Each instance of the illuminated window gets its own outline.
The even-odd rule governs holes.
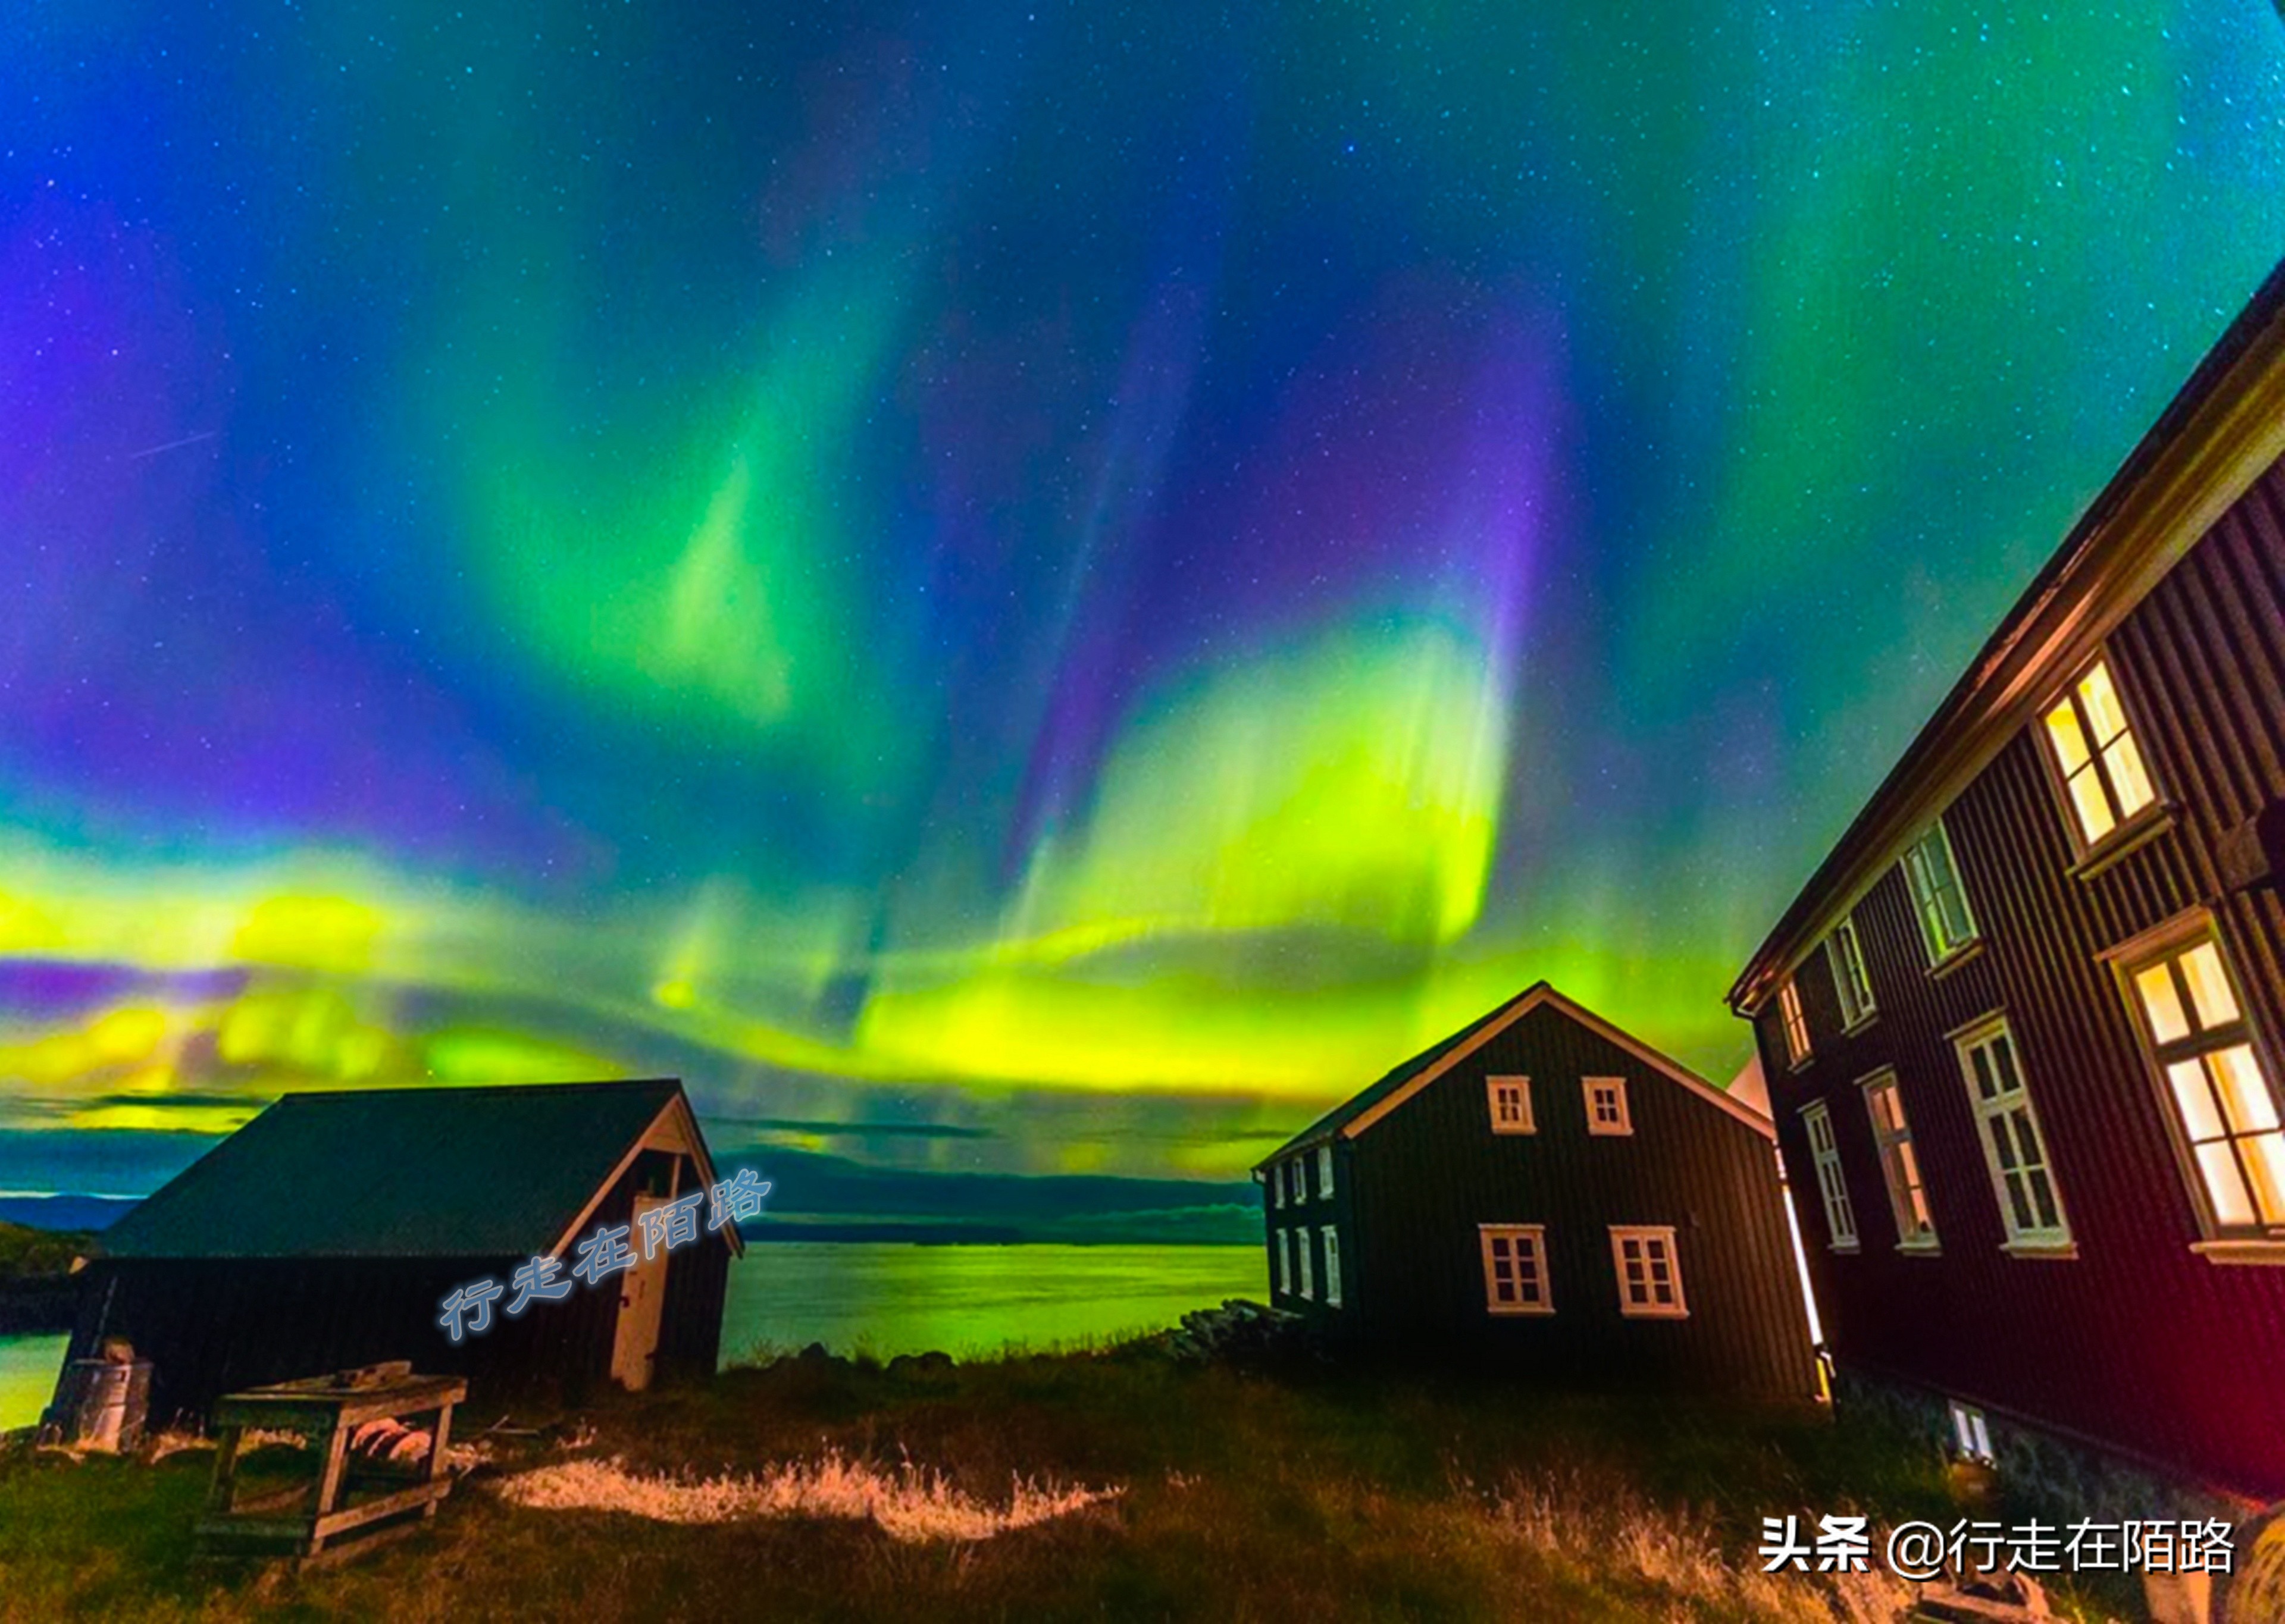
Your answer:
[[[1905,1118],[1894,1071],[1888,1071],[1865,1080],[1864,1096],[1872,1124],[1901,1249],[1934,1250],[1936,1237],[1909,1125]]]
[[[1342,1302],[1339,1244],[1337,1228],[1329,1225],[1322,1229],[1324,1259],[1324,1300],[1330,1306],[1340,1306]]]
[[[1979,1409],[1952,1400],[1949,1406],[1956,1440],[1961,1455],[1966,1458],[1989,1463],[1995,1460],[1991,1437],[1983,1413]]]
[[[2139,964],[2128,976],[2155,1060],[2163,1079],[2212,1234],[2251,1236],[2285,1234],[2285,1130],[2218,941],[2209,935]]]
[[[1672,1227],[1613,1227],[1610,1231],[1623,1315],[1629,1317],[1686,1317],[1686,1311]]]
[[[1298,1280],[1298,1294],[1306,1300],[1314,1297],[1313,1260],[1309,1231],[1305,1228],[1295,1231]]]
[[[1810,1041],[1795,978],[1788,978],[1779,988],[1779,999],[1782,1026],[1790,1064],[1797,1068],[1810,1057]]]
[[[1334,1192],[1333,1151],[1330,1143],[1317,1148],[1318,1196],[1323,1199],[1331,1199]]]
[[[2083,842],[2092,846],[2155,802],[2155,793],[2106,663],[2099,661],[2046,711],[2045,730]]]
[[[1958,1048],[1987,1163],[2011,1245],[2038,1248],[2068,1246],[2070,1237],[2042,1134],[2022,1073],[2015,1043],[2003,1019],[1984,1024],[1958,1040]]]
[[[1836,1251],[1857,1251],[1859,1243],[1854,1212],[1839,1156],[1828,1106],[1821,1100],[1803,1107],[1802,1114],[1811,1152],[1813,1165],[1827,1221],[1830,1246]]]
[[[1826,942],[1826,953],[1840,1005],[1844,1030],[1853,1029],[1874,1014],[1876,1007],[1853,918],[1843,918]]]
[[[1621,1078],[1587,1078],[1582,1079],[1590,1134],[1599,1135],[1625,1135],[1632,1134],[1625,1079]]]
[[[1930,963],[1942,961],[1977,935],[1943,822],[1940,819],[1904,852],[1904,866]]]
[[[1528,1077],[1493,1076],[1487,1078],[1488,1100],[1491,1129],[1495,1134],[1527,1134],[1535,1132]]]
[[[1280,1294],[1292,1291],[1292,1260],[1291,1231],[1281,1229],[1276,1232],[1276,1290]]]
[[[1480,1225],[1480,1243],[1488,1312],[1493,1314],[1546,1314],[1553,1312],[1545,1259],[1543,1226]]]

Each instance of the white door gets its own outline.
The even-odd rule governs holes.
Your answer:
[[[644,1390],[651,1382],[662,1323],[668,1256],[664,1251],[648,1259],[641,1257],[641,1215],[666,1204],[669,1197],[638,1194],[634,1201],[631,1238],[639,1260],[618,1276],[621,1294],[615,1334],[612,1377],[630,1391]]]

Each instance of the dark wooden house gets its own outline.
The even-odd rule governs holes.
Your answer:
[[[1745,968],[1730,1000],[1755,1024],[1844,1404],[1853,1396],[1918,1410],[1963,1451],[2067,1487],[2081,1515],[2098,1514],[2088,1483],[2285,1495],[2285,270],[2266,284],[2044,567]]]
[[[729,1264],[743,1248],[732,1224],[708,1231],[701,1206],[697,1238],[556,1300],[533,1300],[513,1318],[495,1301],[490,1330],[453,1343],[439,1322],[441,1301],[459,1284],[489,1275],[504,1284],[535,1254],[561,1259],[568,1281],[577,1243],[600,1224],[633,1224],[639,1212],[712,1183],[717,1176],[680,1083],[666,1080],[313,1093],[286,1095],[122,1219],[102,1238],[103,1255],[87,1267],[68,1358],[95,1357],[107,1338],[122,1338],[153,1364],[153,1418],[201,1415],[217,1395],[252,1385],[402,1358],[424,1373],[467,1373],[478,1400],[542,1385],[574,1392],[610,1380],[638,1389],[661,1376],[711,1374],[717,1359]]]
[[[1298,1134],[1261,1165],[1274,1303],[1312,1318],[1336,1339],[1409,1355],[1473,1361],[1553,1382],[1614,1381],[1809,1398],[1817,1390],[1810,1340],[1767,1118],[1542,983],[1403,1064]]]

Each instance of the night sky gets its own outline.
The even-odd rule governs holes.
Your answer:
[[[0,17],[0,1189],[135,1188],[286,1087],[680,1073],[717,1136],[890,1168],[1220,1178],[1410,1051],[1542,976],[1719,1079],[1749,1048],[1720,1000],[1734,971],[2002,613],[2285,247],[2285,27],[2265,0],[2088,6],[1650,4],[671,5],[145,5],[77,0]]]

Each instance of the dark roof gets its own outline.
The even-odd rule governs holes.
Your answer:
[[[2066,537],[1770,932],[1730,990],[1730,1007],[1746,1016],[1756,1014],[1786,969],[1827,933],[1842,911],[2009,739],[2046,693],[2051,677],[2089,657],[2113,624],[2201,537],[2205,525],[2184,522],[2204,495],[2258,476],[2277,456],[2281,394],[2285,394],[2285,262],[2266,279]]]
[[[1366,1088],[1331,1109],[1264,1158],[1258,1167],[1319,1141],[1329,1139],[1347,1123],[1428,1069],[1488,1024],[1549,985],[1543,980],[1491,1009],[1453,1033],[1399,1064]]]
[[[671,1079],[469,1087],[440,1086],[287,1094],[119,1220],[102,1237],[104,1253],[122,1258],[522,1257],[550,1250],[580,1216],[642,1134],[683,1091]]]

